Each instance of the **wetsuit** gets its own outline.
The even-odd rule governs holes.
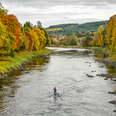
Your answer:
[[[56,99],[56,87],[52,90],[54,90],[54,94],[53,95],[54,99]]]
[[[54,89],[54,95],[56,95],[56,91],[57,91],[55,87]]]

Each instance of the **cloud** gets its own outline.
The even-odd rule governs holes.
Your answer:
[[[67,5],[86,5],[84,6],[88,5],[86,6],[90,5],[95,6],[99,6],[99,5],[103,6],[107,4],[116,4],[116,0],[5,0],[3,1],[9,4],[13,4],[17,5],[16,4],[25,6],[29,6],[42,7],[40,8],[44,7],[43,8],[47,7],[45,8],[58,5],[59,6],[60,5],[64,5],[62,6]]]
[[[5,0],[3,1],[3,5],[7,10],[8,8],[9,13],[15,14],[17,16],[21,23],[23,23],[28,20],[35,24],[38,21],[36,20],[40,20],[43,24],[44,26],[48,26],[53,24],[66,23],[80,23],[93,21],[104,20],[108,19],[111,16],[115,14],[115,10],[116,0],[77,0]]]

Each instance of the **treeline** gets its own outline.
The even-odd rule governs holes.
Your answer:
[[[33,26],[30,22],[27,22],[22,26],[17,19],[13,14],[8,14],[6,10],[2,9],[0,9],[0,56],[5,55],[15,56],[14,55],[14,53],[17,52],[25,50],[30,51],[37,51],[44,48],[45,46],[49,46],[51,43],[51,41],[45,29],[40,26],[42,25],[37,25]]]
[[[74,34],[69,36],[65,35],[64,36],[62,35],[49,34],[49,35],[51,39],[51,45],[56,46],[76,46],[81,47],[80,41],[78,37]]]
[[[48,35],[50,36],[52,40],[52,44],[56,46],[62,45],[66,46],[70,46],[77,45],[77,47],[96,47],[107,48],[109,49],[107,50],[116,51],[116,15],[115,15],[111,17],[109,21],[108,21],[106,25],[100,25],[97,29],[97,31],[80,32],[70,35],[68,35],[56,34],[52,33]],[[91,24],[90,22],[89,24]]]
[[[49,34],[50,38],[51,38],[51,42],[52,46],[61,46],[62,44],[62,48],[64,46],[70,46],[81,47],[85,47],[89,46],[89,43],[92,39],[94,35],[94,32],[78,32],[77,34],[69,35],[58,35],[53,33]]]
[[[85,47],[88,46],[93,46],[91,47],[95,46],[98,47],[107,48],[113,51],[116,51],[116,15],[115,15],[111,17],[106,26],[101,25],[101,27],[100,25],[97,31],[92,34],[94,34],[92,38],[90,37],[85,37],[83,40],[84,45]]]
[[[85,35],[86,32],[93,32],[97,31],[97,28],[101,25],[106,25],[107,23],[107,21],[99,21],[97,22],[92,22],[81,24],[61,24],[48,27],[47,30],[49,34],[64,35],[73,35],[74,34],[78,36],[81,31],[82,35]]]

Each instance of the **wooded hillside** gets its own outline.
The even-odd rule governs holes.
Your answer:
[[[53,33],[59,35],[68,35],[77,34],[79,32],[87,32],[92,31],[93,32],[97,31],[97,28],[101,25],[106,25],[107,23],[107,21],[101,21],[97,22],[93,22],[81,24],[63,24],[51,26],[47,28],[47,30],[49,34]]]

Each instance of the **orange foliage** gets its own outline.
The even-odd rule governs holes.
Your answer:
[[[13,56],[14,51],[18,51],[26,49],[27,50],[34,50],[36,51],[43,48],[48,44],[50,45],[51,42],[49,37],[48,36],[46,30],[42,28],[34,27],[31,25],[30,24],[32,23],[28,23],[22,27],[21,26],[16,17],[17,16],[11,15],[13,14],[8,15],[7,13],[8,12],[3,9],[0,9],[0,52],[2,52],[2,49],[5,54]]]
[[[15,50],[19,48],[21,44],[22,40],[21,42],[21,27],[16,17],[17,16],[11,15],[5,15],[7,16],[2,17],[4,16],[0,17],[0,18],[2,21],[4,25],[6,25],[8,31],[12,33],[16,38],[15,42],[14,43],[14,48]]]

